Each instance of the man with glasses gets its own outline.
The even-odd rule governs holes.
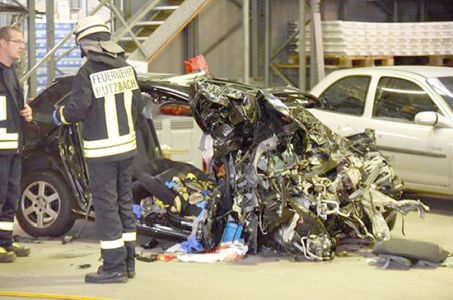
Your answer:
[[[24,96],[22,88],[15,72],[13,63],[20,58],[25,49],[23,33],[17,28],[9,26],[0,27],[0,262],[10,262],[14,261],[16,257],[28,256],[30,252],[29,248],[21,246],[13,241],[12,237],[14,217],[19,197],[20,189],[21,167],[21,160],[20,156],[23,144],[23,129],[24,119],[27,123],[32,121],[32,111],[29,105],[24,102]]]

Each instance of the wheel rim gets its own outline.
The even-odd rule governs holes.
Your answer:
[[[23,216],[28,223],[34,227],[42,229],[47,228],[55,222],[61,210],[61,199],[58,192],[54,186],[45,181],[35,181],[27,186],[24,190],[21,199],[21,208]]]

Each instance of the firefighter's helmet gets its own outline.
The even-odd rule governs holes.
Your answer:
[[[74,34],[76,39],[77,44],[80,40],[86,37],[91,34],[104,32],[109,33],[110,33],[109,27],[108,27],[102,19],[97,16],[88,16],[82,19],[81,19],[76,23],[75,28]]]

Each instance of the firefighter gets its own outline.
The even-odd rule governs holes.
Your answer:
[[[98,16],[89,16],[78,21],[75,27],[75,39],[87,61],[79,70],[72,85],[71,97],[68,103],[56,109],[54,113],[54,121],[58,124],[82,123],[83,152],[88,168],[90,187],[93,199],[93,205],[96,216],[96,228],[99,239],[103,263],[96,273],[90,273],[85,276],[85,281],[89,283],[114,283],[125,282],[135,276],[135,245],[136,235],[135,220],[132,208],[131,182],[132,178],[132,159],[137,153],[136,135],[141,123],[140,111],[141,94],[133,68],[126,63],[123,49],[111,40],[110,30]]]
[[[11,262],[15,260],[16,256],[20,257],[29,255],[30,251],[28,247],[21,246],[13,241],[12,237],[14,216],[17,206],[20,190],[21,166],[21,159],[20,155],[23,144],[23,121],[32,122],[32,111],[29,105],[24,102],[24,95],[13,66],[14,61],[20,58],[25,49],[23,33],[17,28],[10,26],[0,27],[0,262]]]

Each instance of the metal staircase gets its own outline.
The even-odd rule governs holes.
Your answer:
[[[115,5],[113,0],[98,0],[99,4],[87,15],[94,15],[103,7],[110,8],[113,17],[106,22],[114,22],[120,26],[113,32],[112,39],[122,45],[126,51],[129,58],[136,61],[140,61],[149,62],[153,60],[200,12],[211,0],[149,0],[144,3],[136,13],[129,18],[125,19],[122,12]],[[77,45],[66,51],[58,57],[54,57],[56,51],[66,42],[71,38],[70,33],[45,55],[46,56],[29,70],[21,79],[23,82],[31,77],[33,79],[39,66],[49,60],[48,66],[55,68],[55,63],[77,48]]]
[[[135,42],[133,36],[125,34],[126,28],[122,28],[114,35],[114,39],[124,43],[125,50],[130,53],[130,59],[142,61],[152,61],[190,21],[194,19],[199,13],[211,0],[199,0],[171,1],[179,4],[168,5],[169,1],[161,1],[151,0],[148,6],[130,19],[129,26],[136,35]]]

